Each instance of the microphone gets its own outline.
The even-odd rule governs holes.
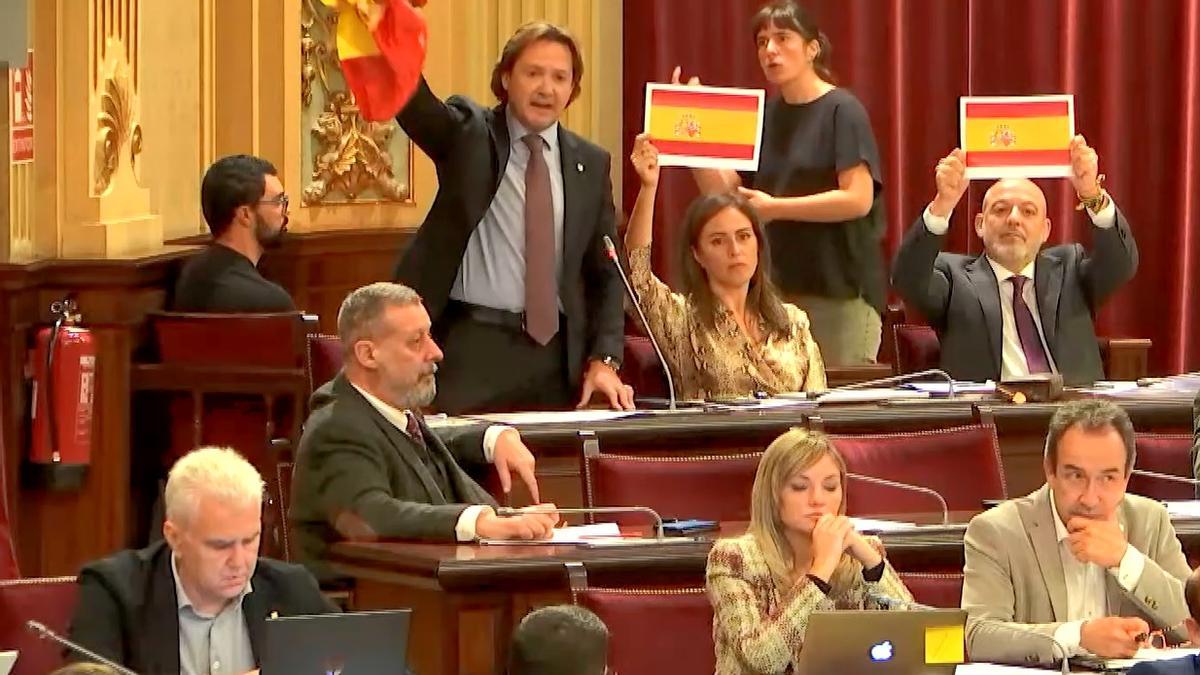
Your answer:
[[[982,622],[989,627],[1000,627],[1008,630],[1023,637],[1028,636],[1047,641],[1052,647],[1052,659],[1055,648],[1062,655],[1060,672],[1064,675],[1069,675],[1070,671],[1069,666],[1069,661],[1070,655],[1066,647],[1060,642],[1052,636],[1035,631],[1022,629],[1008,623],[994,620],[986,620]]]
[[[100,655],[68,639],[61,636],[38,621],[28,620],[24,625],[30,630],[36,633],[43,639],[48,639],[68,649],[85,657],[90,660],[108,667],[112,669],[121,675],[137,675],[135,672]]]
[[[610,506],[608,507],[557,507],[553,509],[544,509],[548,513],[571,514],[605,514],[638,513],[649,515],[653,519],[656,535],[656,540],[665,540],[662,518],[656,511],[648,507],[640,506]],[[497,515],[503,517],[519,516],[526,512],[522,510],[509,507],[501,507],[494,510]]]
[[[630,283],[618,257],[614,243],[608,235],[603,235],[603,241],[607,256],[616,268],[635,309],[642,323],[666,377],[668,390],[668,398],[669,410],[676,411],[676,396],[672,373],[652,329],[649,324],[643,311],[639,300]]]
[[[849,384],[829,389],[816,397],[818,401],[825,395],[835,392],[900,384],[918,380],[931,376],[935,376],[946,381],[948,386],[948,398],[955,398],[954,380],[946,371],[939,369],[929,369],[917,372],[902,374],[894,376]]]
[[[860,480],[865,482],[923,494],[931,496],[938,501],[942,514],[942,525],[949,525],[948,504],[940,493],[928,487],[885,479],[851,472],[847,472],[847,477]]]

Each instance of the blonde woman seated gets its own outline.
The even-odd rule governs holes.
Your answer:
[[[758,467],[752,491],[751,521],[747,535],[717,541],[709,555],[706,575],[708,593],[714,609],[714,635],[717,675],[733,675],[779,673],[797,667],[810,614],[815,611],[876,608],[865,598],[868,591],[909,601],[913,598],[885,558],[880,540],[859,535],[845,514],[846,464],[826,435],[795,428],[770,443]]]
[[[825,372],[819,349],[811,334],[807,315],[794,305],[782,302],[770,281],[765,237],[757,214],[746,199],[734,192],[702,195],[688,208],[680,250],[685,292],[676,294],[651,271],[652,219],[659,175],[658,152],[644,133],[636,138],[631,159],[642,183],[625,237],[631,267],[631,280],[675,378],[679,398],[714,398],[746,396],[755,392],[818,391],[826,388]]]

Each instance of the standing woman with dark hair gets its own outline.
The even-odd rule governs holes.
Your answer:
[[[756,392],[824,391],[826,382],[820,351],[809,330],[807,315],[796,306],[782,302],[769,278],[768,252],[759,218],[744,197],[730,191],[700,196],[688,209],[679,254],[684,276],[683,293],[675,293],[654,275],[650,266],[653,212],[659,174],[658,153],[644,133],[636,138],[631,160],[643,185],[633,208],[625,238],[631,269],[630,278],[675,378],[680,398],[715,398],[751,395]]]
[[[765,223],[771,247],[775,279],[785,299],[804,309],[812,321],[813,333],[827,363],[839,365],[875,362],[880,342],[881,318],[885,302],[885,271],[880,246],[884,225],[881,168],[876,141],[865,108],[851,92],[837,86],[829,67],[832,46],[807,11],[792,0],[776,0],[762,7],[752,21],[759,63],[767,79],[780,93],[766,103],[759,170],[741,175],[730,170],[699,169],[692,172],[702,192],[710,193],[737,189],[750,202]],[[672,80],[680,81],[677,68]]]

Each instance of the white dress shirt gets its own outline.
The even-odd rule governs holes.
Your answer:
[[[408,410],[402,410],[395,408],[356,385],[350,384],[389,422],[404,434],[408,436],[408,416],[413,413]],[[467,542],[476,540],[476,521],[485,510],[492,510],[488,505],[470,505],[460,515],[455,528],[457,541]],[[483,442],[483,450],[486,461],[490,462],[494,461],[495,445],[501,433],[513,428],[505,425],[491,425],[485,431]]]
[[[1027,377],[1030,373],[1017,329],[1013,307],[1013,287],[1012,278],[1016,275],[989,256],[985,256],[997,278],[1002,319],[1001,379]],[[1035,287],[1035,263],[1032,262],[1020,271],[1027,279],[1022,291],[1022,296],[1033,317],[1036,328],[1052,372],[1058,372],[1052,353],[1045,339]],[[1115,204],[1110,197],[1107,206],[1097,213],[1087,210],[1089,216],[1096,227],[1106,229],[1114,227],[1116,219]],[[934,216],[927,207],[923,215],[923,221],[927,230],[932,234],[942,236],[949,228],[949,217]]]
[[[1130,592],[1135,588],[1144,570],[1146,557],[1129,543],[1117,567],[1105,569],[1094,563],[1084,563],[1078,560],[1071,551],[1067,540],[1069,533],[1057,511],[1052,490],[1050,490],[1050,502],[1053,513],[1059,554],[1063,567],[1068,609],[1066,620],[1054,631],[1054,638],[1075,656],[1086,652],[1080,647],[1082,626],[1087,620],[1109,616],[1113,609],[1108,606],[1106,585],[1108,577],[1112,576],[1125,591]]]

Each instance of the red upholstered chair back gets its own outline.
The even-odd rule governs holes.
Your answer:
[[[300,368],[304,366],[304,340],[307,330],[303,314],[299,312],[253,314],[217,314],[160,312],[149,314],[149,319],[154,333],[160,360],[165,363],[228,365],[249,365],[265,367]]]
[[[621,375],[623,380],[633,388],[637,397],[666,397],[668,393],[666,379],[650,339],[644,336],[624,335],[624,356]]]
[[[849,472],[927,487],[941,493],[951,511],[979,511],[983,499],[1006,499],[1007,495],[995,428],[990,423],[936,430],[894,434],[833,436],[834,443],[845,459]],[[937,512],[940,508],[934,497],[890,487],[851,479],[847,488],[847,510],[850,515],[923,513]]]
[[[956,609],[960,607],[964,575],[960,573],[935,573],[899,572],[899,575],[917,602],[935,607]]]
[[[750,495],[761,452],[721,455],[623,455],[602,453],[584,457],[585,503],[587,507],[606,506],[646,506],[655,510],[664,518],[692,518],[725,521],[748,521],[750,517]],[[612,519],[623,524],[645,524],[646,518],[637,515],[618,516]]]
[[[75,577],[19,579],[0,581],[0,650],[17,650],[20,654],[11,675],[43,675],[61,666],[63,662],[60,646],[43,639],[25,627],[26,620],[35,620],[61,635],[66,634],[77,603],[78,589]]]
[[[1190,453],[1194,438],[1189,434],[1173,434],[1139,433],[1135,435],[1137,454],[1135,467],[1155,472],[1191,478],[1193,470]],[[1128,491],[1137,494],[1161,500],[1186,500],[1195,499],[1197,492],[1194,486],[1167,480],[1133,475],[1130,479]]]
[[[342,367],[344,357],[340,337],[324,334],[307,335],[306,364],[308,375],[310,393],[335,377]]]
[[[704,588],[639,589],[590,588],[574,592],[576,603],[592,610],[605,622],[610,632],[608,665],[611,671],[623,675],[701,674],[715,672],[715,658],[712,636],[714,614]]]
[[[893,356],[893,363],[898,374],[917,372],[938,367],[940,362],[940,342],[934,329],[926,325],[908,324],[893,325],[893,339],[895,352]]]
[[[272,515],[275,521],[274,532],[270,535],[275,539],[271,547],[276,556],[290,562],[292,558],[290,544],[288,516],[290,509],[290,502],[291,490],[294,473],[294,463],[289,461],[280,461],[275,464],[274,475],[270,478],[268,488],[270,492]]]

